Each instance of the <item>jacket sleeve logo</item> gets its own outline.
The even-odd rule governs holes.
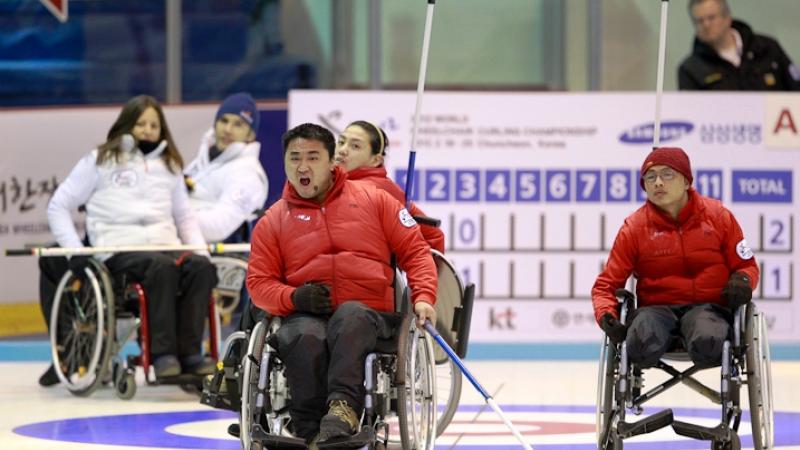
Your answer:
[[[750,260],[754,255],[751,249],[748,245],[746,239],[742,239],[736,246],[736,251],[739,257],[744,260]]]
[[[404,208],[399,211],[399,218],[402,225],[408,228],[412,227],[416,225],[416,221],[414,219],[410,214],[407,209]]]

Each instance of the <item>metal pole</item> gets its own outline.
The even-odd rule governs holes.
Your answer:
[[[370,89],[375,90],[381,89],[382,83],[382,47],[381,36],[382,32],[381,19],[381,5],[380,0],[370,0],[369,7],[369,41]]]
[[[657,148],[660,144],[661,108],[661,104],[663,92],[663,80],[665,60],[667,23],[669,0],[662,0],[661,5],[661,10],[658,61],[657,72],[656,100],[655,109],[653,148]]]
[[[533,450],[531,445],[526,442],[521,434],[503,412],[500,407],[466,367],[461,360],[444,340],[436,329],[427,319],[424,326],[427,332],[432,336],[445,352],[458,367],[468,380],[476,389],[493,410],[499,415],[501,419],[520,443],[526,450]]]
[[[166,0],[166,99],[167,103],[174,104],[182,103],[182,86],[181,82],[182,60],[182,0]]]
[[[588,29],[587,38],[588,60],[588,89],[592,91],[598,91],[601,89],[602,77],[602,5],[600,0],[587,0],[587,25]]]
[[[417,94],[414,118],[412,131],[411,148],[409,156],[409,160],[408,171],[406,179],[406,203],[407,205],[412,197],[414,171],[417,143],[417,137],[422,101],[425,85],[427,65],[433,16],[435,5],[435,0],[428,0],[421,58],[417,89]]]
[[[215,243],[217,244],[193,245],[164,245],[126,246],[84,247],[69,248],[51,247],[36,247],[20,249],[8,249],[4,252],[6,256],[38,256],[42,257],[55,256],[88,255],[106,253],[137,252],[157,252],[180,251],[206,251],[213,254],[224,253],[250,253],[250,243],[233,244]]]

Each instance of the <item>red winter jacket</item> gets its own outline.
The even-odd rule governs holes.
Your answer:
[[[639,306],[708,303],[726,305],[726,300],[721,298],[721,292],[732,273],[741,272],[748,276],[753,290],[758,283],[759,270],[755,260],[732,213],[716,200],[704,197],[690,189],[688,202],[680,212],[677,222],[649,201],[626,219],[617,236],[604,270],[598,277],[592,289],[592,299],[597,323],[607,312],[617,317],[618,300],[614,296],[615,289],[623,287],[628,277],[633,273],[637,280],[636,294]]]
[[[371,183],[377,187],[386,191],[403,205],[405,202],[405,194],[399,186],[388,177],[385,167],[362,167],[348,172],[348,180],[362,180]],[[445,241],[443,232],[437,227],[426,225],[419,225],[423,236],[430,246],[444,254]],[[409,205],[409,210],[412,216],[425,216],[424,212],[412,202]]]
[[[349,181],[343,169],[337,167],[334,173],[334,183],[322,204],[301,198],[287,181],[281,200],[272,206],[259,221],[253,232],[247,279],[247,287],[254,303],[272,315],[285,316],[295,311],[291,297],[296,287],[308,282],[320,282],[331,286],[331,297],[335,308],[346,301],[357,300],[379,311],[394,311],[393,269],[390,265],[391,255],[395,253],[399,265],[406,273],[414,302],[423,301],[435,305],[438,274],[429,250],[410,214],[387,193],[369,184]]]

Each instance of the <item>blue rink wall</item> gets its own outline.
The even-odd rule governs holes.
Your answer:
[[[474,343],[469,346],[466,359],[470,361],[491,360],[507,360],[530,361],[544,360],[563,361],[585,361],[598,360],[600,349],[598,344],[588,343],[559,343],[537,344],[507,343],[501,344]],[[0,361],[47,361],[51,360],[49,341],[36,340],[38,341],[0,341]],[[800,342],[791,344],[771,344],[771,357],[772,361],[789,360],[800,360]],[[129,343],[124,351],[134,351],[135,344]]]

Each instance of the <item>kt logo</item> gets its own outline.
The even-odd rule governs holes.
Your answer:
[[[516,313],[512,308],[509,307],[504,310],[498,311],[493,308],[490,308],[490,318],[489,329],[512,330],[516,329],[515,323]]]

